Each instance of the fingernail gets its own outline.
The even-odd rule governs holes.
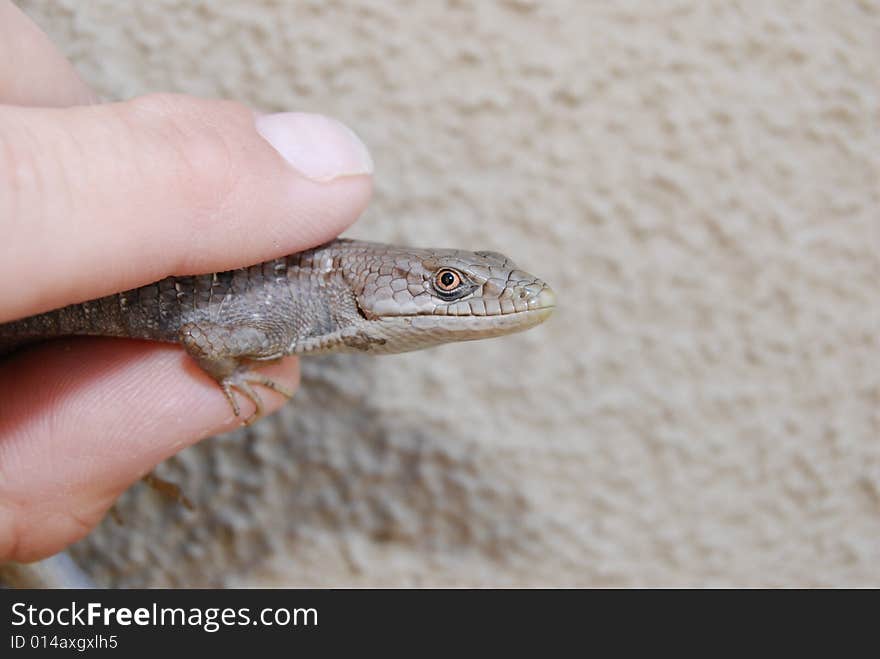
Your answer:
[[[320,182],[328,182],[341,177],[373,174],[373,161],[365,145],[350,128],[331,118],[316,114],[291,112],[257,116],[256,130],[297,170],[308,179]]]

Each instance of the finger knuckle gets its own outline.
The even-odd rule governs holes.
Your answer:
[[[161,145],[162,155],[160,159],[167,175],[169,187],[173,188],[191,211],[193,223],[210,222],[226,207],[226,202],[243,174],[243,148],[240,137],[242,125],[245,120],[252,122],[250,110],[241,104],[229,101],[211,101],[173,94],[155,94],[136,99],[132,104],[138,126],[143,125],[150,139]]]
[[[46,199],[46,180],[48,173],[45,166],[52,164],[49,159],[37,157],[39,150],[29,144],[29,133],[25,130],[17,130],[14,135],[0,132],[0,179],[3,183],[3,193],[0,197],[4,220],[8,223],[23,221],[36,222],[41,220],[41,209],[45,210],[40,202]]]

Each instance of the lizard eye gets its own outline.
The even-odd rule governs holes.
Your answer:
[[[450,293],[456,290],[462,283],[461,276],[453,270],[449,269],[442,269],[436,273],[434,280],[434,284],[438,291],[445,293]]]

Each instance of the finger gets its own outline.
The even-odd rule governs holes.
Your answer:
[[[63,109],[0,107],[0,230],[6,241],[14,239],[15,247],[0,262],[0,321],[150,283],[170,274],[206,273],[248,265],[307,248],[340,234],[362,211],[370,197],[372,162],[365,147],[347,127],[323,116],[291,113],[259,117],[240,104],[157,94],[123,103]]]
[[[82,80],[68,61],[56,48],[47,36],[33,21],[7,0],[0,0],[0,104],[54,107],[64,107],[95,102],[95,95]]]
[[[78,338],[41,345],[10,358],[0,379],[0,560],[30,561],[51,555],[85,535],[101,519],[121,492],[166,458],[201,438],[241,426],[216,384],[180,350],[160,344],[107,339]],[[297,360],[290,358],[283,364],[260,370],[286,387],[298,384]],[[275,409],[284,398],[268,390],[260,390],[268,409]],[[242,414],[245,418],[253,409],[253,404],[241,398]]]

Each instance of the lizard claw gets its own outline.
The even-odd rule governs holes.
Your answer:
[[[233,390],[237,390],[253,402],[255,406],[254,412],[242,421],[243,425],[248,426],[264,414],[265,408],[262,398],[252,385],[261,385],[288,398],[293,396],[294,392],[264,375],[247,368],[248,369],[237,370],[232,374],[222,379],[220,383],[224,393],[232,408],[235,416],[240,417],[241,411]]]

